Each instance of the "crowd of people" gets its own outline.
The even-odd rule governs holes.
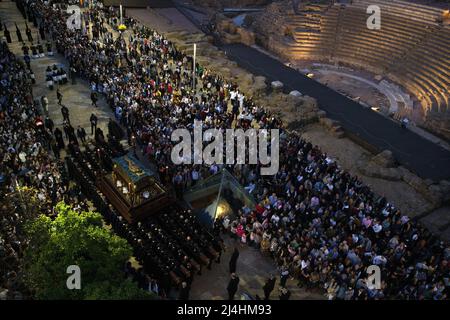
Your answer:
[[[66,148],[62,131],[49,117],[45,117],[48,105],[48,98],[36,99],[33,95],[32,86],[35,82],[33,73],[26,51],[22,59],[15,56],[8,47],[8,41],[1,41],[0,46],[0,174],[0,192],[2,196],[0,228],[0,290],[2,299],[14,299],[31,298],[32,294],[23,283],[22,274],[22,257],[28,241],[24,229],[25,222],[32,215],[44,214],[50,217],[55,217],[54,206],[61,201],[71,204],[74,210],[86,211],[90,209],[86,196],[78,185],[71,183],[66,167],[60,159],[60,151]],[[71,151],[78,148],[78,141],[69,120],[62,125],[68,141],[67,150]],[[26,14],[30,21],[37,21],[37,16],[19,0],[17,4],[21,12]],[[29,200],[37,203],[38,210],[31,212]],[[83,141],[86,135],[79,126],[79,137]],[[96,138],[104,133],[98,128]],[[20,190],[32,190],[29,195]],[[19,197],[6,196],[13,194],[20,195]]]
[[[282,278],[292,277],[297,280],[299,287],[324,289],[328,298],[345,300],[388,299],[448,299],[450,247],[418,223],[410,219],[382,197],[378,197],[356,177],[347,173],[317,147],[291,134],[279,149],[286,151],[281,156],[282,168],[271,180],[258,180],[260,188],[256,195],[258,203],[255,210],[241,209],[236,218],[226,217],[217,226],[228,231],[240,241],[256,247],[276,260]],[[379,287],[371,286],[367,280],[372,273],[366,269],[373,264],[381,269],[381,283]]]
[[[235,218],[228,217],[224,227],[241,241],[255,246],[273,256],[285,278],[294,277],[300,286],[323,288],[330,299],[377,299],[390,298],[413,299],[448,299],[449,247],[384,199],[378,197],[356,177],[349,175],[317,147],[301,139],[297,134],[285,131],[280,121],[240,91],[238,85],[196,65],[197,88],[192,88],[193,59],[176,48],[174,44],[163,36],[131,19],[127,19],[128,31],[116,37],[107,25],[117,23],[117,13],[112,9],[91,9],[83,13],[84,24],[80,32],[66,28],[66,13],[39,1],[30,1],[29,6],[45,31],[53,40],[59,53],[64,55],[77,75],[89,81],[92,91],[104,96],[120,124],[126,129],[129,145],[140,150],[158,169],[161,180],[168,185],[172,185],[180,197],[186,188],[222,169],[223,165],[173,165],[170,157],[173,144],[170,139],[173,130],[181,128],[192,129],[194,120],[202,120],[204,130],[214,127],[219,129],[256,127],[267,129],[280,128],[280,170],[276,175],[268,177],[260,176],[259,165],[229,165],[225,166],[257,199],[258,204],[254,210],[243,208]],[[382,271],[380,288],[368,288],[366,268],[371,265],[378,265]],[[22,142],[11,135],[10,143]],[[27,132],[27,126],[19,132]]]
[[[69,184],[67,173],[62,162],[54,158],[50,152],[53,139],[51,132],[45,127],[39,103],[33,99],[30,73],[25,64],[10,51],[6,43],[2,42],[0,46],[0,72],[1,76],[0,85],[0,153],[1,157],[0,176],[0,188],[2,195],[17,192],[19,188],[30,187],[37,191],[35,197],[39,204],[40,212],[49,216],[54,216],[53,206],[58,202],[64,200],[73,204],[76,209],[86,208],[85,198],[77,187]],[[26,213],[18,211],[13,213],[6,211],[8,205],[5,201],[2,205],[3,214],[0,223],[1,272],[0,287],[7,289],[7,297],[24,297],[21,287],[21,283],[16,278],[20,272],[20,261],[27,241],[22,228]]]
[[[189,224],[189,229],[182,229],[172,217],[177,210],[172,210],[160,216],[157,221],[148,220],[145,225],[137,224],[136,229],[130,228],[121,217],[109,210],[100,210],[107,220],[112,223],[114,230],[132,244],[136,258],[145,266],[137,270],[127,264],[124,271],[137,282],[140,287],[167,298],[173,284],[179,285],[185,293],[189,288],[195,273],[201,274],[202,266],[209,268],[218,254],[212,246],[215,240],[196,223],[194,216],[188,212],[184,213],[186,220],[181,221]],[[60,171],[50,170],[46,164],[58,164],[58,168],[66,174],[66,169],[60,161],[60,151],[65,150],[67,154],[74,158],[81,158],[85,162],[90,147],[84,141],[86,134],[83,128],[78,127],[76,133],[70,122],[69,108],[63,104],[63,97],[58,88],[56,94],[63,118],[63,128],[56,127],[52,119],[48,117],[43,118],[42,112],[48,111],[48,101],[45,97],[41,102],[42,110],[40,110],[38,101],[33,101],[31,87],[32,82],[28,76],[29,83],[27,87],[18,84],[16,89],[31,96],[30,103],[22,109],[34,113],[29,116],[33,131],[27,132],[27,128],[13,127],[21,134],[36,137],[43,147],[36,151],[36,155],[42,155],[33,164],[42,166],[41,170],[46,170],[46,174],[54,179],[59,178]],[[124,150],[115,138],[121,136],[121,129],[111,120],[108,126],[109,132],[106,140],[101,129],[97,127],[97,118],[93,113],[90,118],[95,149],[111,156],[123,154]],[[48,202],[48,207],[43,206],[42,212],[52,216],[51,209],[57,201],[62,200],[65,196],[56,197],[54,193],[42,195],[42,199]],[[63,53],[61,44],[48,28],[38,11],[33,11],[33,15],[45,29],[55,42],[59,53]],[[11,269],[17,268],[12,272],[5,272],[5,286],[11,291],[12,275],[20,272],[18,262]],[[76,198],[65,198],[65,200],[77,209],[87,210],[86,202],[79,204]],[[60,81],[65,80],[56,78],[62,69],[53,66],[48,68],[46,75]],[[3,172],[2,177],[6,178],[6,184],[15,182],[14,169]],[[89,195],[91,199],[97,190],[87,190],[81,182],[77,195]],[[9,137],[5,136],[10,144],[23,140],[30,143],[34,141],[18,135]],[[26,71],[31,67],[24,53],[24,64],[11,54],[12,59]],[[69,187],[69,181],[65,175],[64,184],[58,180],[50,184],[50,188]],[[91,97],[93,106],[96,106],[96,92],[103,94],[102,90],[95,85]],[[21,184],[41,189],[42,184],[20,180]],[[29,170],[27,177],[41,176],[41,172],[37,170]],[[18,221],[6,221],[9,227],[14,228]],[[15,92],[5,90],[5,96],[12,97]],[[87,171],[92,171],[95,163],[91,163]],[[90,180],[94,182],[96,175],[89,175]],[[78,138],[85,145],[82,151]],[[11,113],[16,111],[13,104],[10,109]],[[12,247],[8,246],[13,251],[8,256],[16,255]],[[75,180],[73,172],[68,176]],[[42,4],[43,8],[54,10]],[[14,74],[16,70],[7,70]],[[7,191],[14,191],[12,187]],[[40,5],[36,1],[35,6]],[[68,141],[67,145],[63,137]],[[5,50],[9,51],[4,44]],[[12,297],[10,292],[8,298]]]

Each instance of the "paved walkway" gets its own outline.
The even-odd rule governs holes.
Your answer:
[[[229,57],[237,61],[239,65],[258,75],[262,75],[272,81],[278,80],[284,83],[286,89],[290,91],[297,90],[318,100],[319,107],[327,113],[330,118],[340,121],[344,129],[375,146],[380,150],[389,149],[400,163],[424,178],[429,178],[436,181],[443,179],[450,178],[450,152],[409,130],[402,129],[398,124],[367,108],[363,108],[357,103],[351,100],[320,83],[303,75],[291,68],[255,49],[242,44],[233,44],[222,46]]]

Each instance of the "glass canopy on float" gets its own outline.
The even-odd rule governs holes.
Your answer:
[[[227,216],[233,218],[240,209],[245,206],[252,210],[255,208],[256,202],[252,196],[246,192],[244,188],[228,170],[224,169],[214,175],[203,180],[198,183],[184,194],[184,199],[188,204],[201,222],[208,227],[212,228],[216,219]]]
[[[171,203],[171,199],[161,183],[157,180],[152,171],[147,168],[137,159],[131,153],[127,155],[113,159],[113,171],[103,176],[98,185],[100,189],[119,213],[129,222],[133,223],[140,220],[165,208]]]

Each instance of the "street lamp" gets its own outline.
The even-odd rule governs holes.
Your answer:
[[[118,27],[118,29],[121,33],[122,32],[126,30],[126,25],[123,24],[123,8],[121,3],[120,6],[120,23]]]
[[[195,95],[195,87],[196,71],[196,43],[194,43],[193,58],[193,81],[192,88],[194,92],[194,97]]]

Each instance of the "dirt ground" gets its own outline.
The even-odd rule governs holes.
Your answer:
[[[178,10],[173,8],[155,9],[142,9],[134,8],[127,10],[127,14],[134,18],[138,20],[142,23],[163,33],[167,32],[180,31],[195,32],[199,32],[198,28],[194,25],[182,14]]]
[[[365,84],[355,79],[350,78],[341,76],[336,74],[324,74],[319,71],[315,73],[315,79],[320,82],[339,92],[341,92],[352,98],[360,98],[360,100],[370,106],[377,107],[384,110],[387,112],[389,108],[389,102],[386,97],[376,89]]]

